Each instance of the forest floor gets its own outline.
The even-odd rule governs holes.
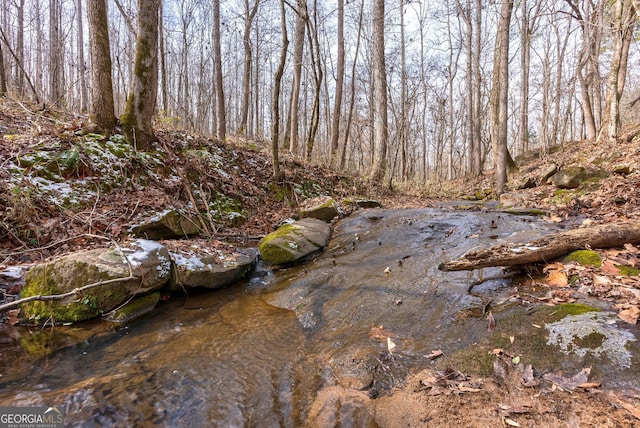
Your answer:
[[[271,180],[272,165],[267,142],[230,138],[225,144],[179,130],[158,126],[159,145],[155,154],[147,156],[123,152],[98,166],[92,152],[83,149],[83,144],[111,144],[101,136],[79,132],[87,126],[87,117],[54,110],[43,110],[12,100],[0,99],[0,271],[13,265],[27,266],[53,257],[126,239],[129,226],[170,206],[188,213],[207,226],[206,238],[214,242],[231,241],[241,245],[255,245],[260,237],[274,230],[281,221],[295,214],[297,205],[306,198],[328,193],[338,200],[345,198],[376,198],[387,208],[428,207],[449,200],[475,200],[479,194],[490,200],[493,177],[489,170],[479,177],[395,186],[370,186],[364,178],[340,173],[318,165],[309,165],[285,155],[280,162],[285,179],[276,183]],[[426,394],[423,372],[407,379],[404,387],[377,401],[377,412],[384,412],[384,420],[401,422],[392,426],[496,426],[496,421],[505,426],[593,426],[628,427],[640,425],[640,391],[608,391],[594,386],[565,392],[559,386],[530,388],[489,379],[477,379],[484,385],[478,393],[457,389],[454,393]],[[548,222],[586,224],[640,220],[640,138],[614,143],[578,142],[552,148],[549,153],[531,152],[517,159],[519,171],[510,174],[509,187],[514,188],[527,177],[538,177],[552,162],[561,167],[576,164],[593,166],[607,172],[607,177],[574,190],[559,190],[550,184],[517,191],[521,206],[545,209]],[[631,324],[637,322],[640,293],[620,293],[621,288],[640,290],[640,284],[635,279],[622,281],[616,266],[627,265],[640,269],[640,251],[631,246],[601,253],[607,263],[600,268],[580,269],[579,275],[591,283],[590,294],[615,304]],[[576,288],[559,287],[542,274],[536,281],[550,288],[544,305],[573,300]],[[22,283],[0,273],[0,303],[17,298]],[[239,207],[247,221],[241,224],[229,221],[223,215],[228,206]],[[69,196],[81,189],[92,189],[84,199]],[[629,166],[629,173],[612,173],[617,165]],[[15,318],[4,314],[0,324],[14,322]],[[122,149],[114,139],[112,154]],[[212,207],[217,207],[220,218],[211,216]]]

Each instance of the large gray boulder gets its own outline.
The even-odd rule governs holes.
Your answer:
[[[213,289],[225,287],[237,281],[245,276],[254,268],[257,258],[257,252],[256,248],[250,248],[232,251],[226,251],[218,249],[210,249],[202,248],[188,252],[180,251],[170,252],[174,266],[169,289],[176,290],[200,287]]]
[[[168,282],[171,272],[171,263],[167,249],[156,242],[140,239],[120,248],[105,248],[76,252],[49,262],[34,266],[26,275],[21,297],[60,295],[90,284],[103,283],[60,300],[26,302],[22,307],[22,317],[39,323],[49,321],[59,323],[75,322],[99,316],[122,304],[132,297],[160,289]]]
[[[325,247],[329,239],[331,231],[330,225],[323,221],[312,218],[304,218],[304,219],[291,223],[283,225],[275,231],[263,238],[259,246],[260,254],[265,263],[275,265],[280,265],[294,262],[311,254]]]

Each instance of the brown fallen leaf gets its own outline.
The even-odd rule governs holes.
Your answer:
[[[560,270],[550,270],[546,279],[547,284],[552,287],[558,287],[563,288],[569,286],[569,283],[567,275],[564,271]]]
[[[496,321],[491,311],[490,311],[487,316],[488,323],[487,330],[489,333],[493,333],[494,330],[496,325]]]
[[[601,267],[602,271],[608,274],[617,276],[620,275],[620,269],[612,262],[608,260],[604,260]]]
[[[628,308],[623,310],[618,313],[618,317],[624,321],[630,324],[636,325],[638,320],[640,317],[640,307],[636,306],[632,306]]]
[[[511,419],[504,417],[503,416],[503,420],[507,425],[515,427],[521,427],[521,425],[517,422]]]
[[[528,387],[534,387],[539,385],[539,380],[535,378],[532,365],[528,364],[529,365],[521,365],[519,366],[521,373],[522,379],[521,377],[521,382],[523,386]]]
[[[637,403],[637,399],[635,403],[629,402],[626,398],[621,396],[617,393],[609,393],[615,403],[619,405],[625,409],[633,415],[636,419],[640,420],[640,407]]]
[[[434,350],[429,354],[425,357],[431,360],[434,360],[439,357],[443,355],[443,350],[442,352],[439,348],[438,350]]]
[[[579,373],[570,378],[566,378],[561,374],[553,373],[548,373],[542,376],[544,379],[548,380],[558,387],[566,391],[574,391],[579,385],[587,383],[591,368],[591,367],[582,369]]]
[[[522,414],[529,413],[531,412],[531,408],[523,406],[511,406],[503,404],[500,404],[497,410],[500,415],[505,416],[509,416],[512,414]]]
[[[585,389],[598,388],[602,385],[601,384],[600,382],[587,382],[585,383],[584,383],[577,385],[577,388]]]

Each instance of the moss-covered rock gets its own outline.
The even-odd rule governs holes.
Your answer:
[[[35,266],[26,274],[22,297],[59,295],[90,284],[104,283],[75,294],[61,300],[39,301],[28,302],[22,305],[22,318],[41,323],[46,322],[65,323],[81,321],[102,315],[136,295],[159,289],[168,281],[171,273],[171,265],[167,249],[152,241],[138,240],[128,248],[118,249],[97,249],[73,253],[55,260]]]
[[[281,226],[279,229],[263,238],[259,246],[260,255],[265,262],[269,264],[278,265],[294,262],[306,256],[323,248],[328,242],[331,230],[329,224],[320,220],[309,218],[305,218],[299,221]]]
[[[324,221],[330,221],[334,218],[339,215],[339,210],[337,202],[331,196],[319,196],[319,197],[308,199],[302,203],[299,212],[300,218],[315,218]]]
[[[564,262],[575,262],[580,264],[584,266],[589,266],[593,267],[598,268],[602,266],[602,259],[600,255],[594,251],[590,250],[578,250],[571,253],[564,258]]]

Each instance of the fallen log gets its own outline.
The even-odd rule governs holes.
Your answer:
[[[640,225],[625,223],[611,223],[576,229],[551,234],[525,244],[503,244],[498,246],[468,252],[458,259],[442,263],[437,268],[443,271],[454,271],[471,270],[497,266],[513,266],[539,262],[546,262],[564,255],[576,250],[590,248],[605,248],[620,247],[627,243],[634,244],[640,243]]]

